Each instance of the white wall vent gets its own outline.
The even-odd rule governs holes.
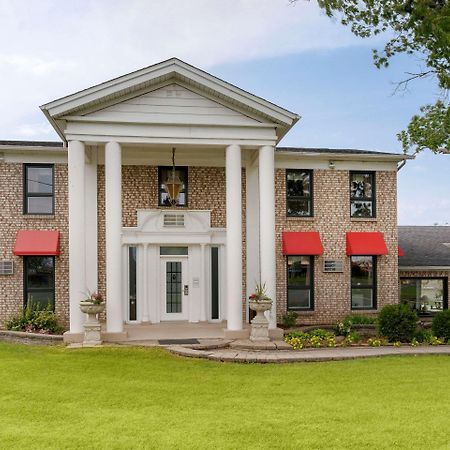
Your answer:
[[[184,227],[185,223],[184,222],[184,214],[176,213],[165,213],[164,216],[164,227]]]
[[[13,275],[14,271],[14,268],[13,261],[0,261],[0,275]]]
[[[343,260],[324,260],[323,272],[334,273],[342,273],[343,271]]]

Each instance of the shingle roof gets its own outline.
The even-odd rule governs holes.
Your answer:
[[[7,140],[0,140],[0,146],[24,146],[57,147],[63,147],[63,143],[62,142],[54,141],[29,141]]]
[[[398,226],[398,237],[399,245],[402,249],[404,253],[404,257],[399,257],[399,266],[450,266],[450,226]]]
[[[329,153],[333,154],[366,155],[389,155],[402,156],[398,153],[392,153],[376,151],[372,151],[359,149],[345,149],[323,148],[317,148],[295,147],[276,147],[277,152],[285,152],[308,153],[326,154]]]

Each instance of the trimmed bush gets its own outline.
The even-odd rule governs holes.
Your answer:
[[[61,334],[65,329],[60,325],[56,314],[50,309],[41,309],[30,301],[26,308],[23,310],[22,314],[15,317],[6,322],[6,329],[14,331],[20,331],[33,332],[47,334]]]
[[[447,342],[450,338],[450,310],[444,310],[444,311],[437,313],[432,322],[432,329],[435,336],[439,338],[444,338]]]
[[[299,314],[294,311],[289,311],[291,312],[287,312],[282,318],[282,322],[285,327],[288,328],[294,327],[296,324],[297,319]]]
[[[411,342],[415,335],[417,324],[417,314],[408,305],[402,304],[397,304],[395,305],[388,305],[384,307],[379,314],[378,319],[378,325],[379,333],[387,338],[391,342]]]

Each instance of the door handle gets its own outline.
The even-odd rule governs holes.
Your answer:
[[[184,295],[187,295],[185,296],[189,295],[189,287],[188,285],[184,285]]]

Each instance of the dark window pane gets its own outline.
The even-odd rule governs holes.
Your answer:
[[[136,247],[129,247],[129,320],[137,320],[137,309],[136,302],[137,304],[136,289],[136,283],[137,279],[136,272],[136,259],[137,251]]]
[[[351,173],[351,198],[372,198],[372,192],[373,178],[372,180],[373,174],[371,173]]]
[[[310,200],[304,199],[306,200],[288,199],[287,200],[287,214],[290,216],[307,216],[311,215],[311,210],[310,206],[311,204]]]
[[[372,217],[373,215],[373,205],[372,201],[360,201],[352,200],[351,203],[351,216],[354,217]]]
[[[297,217],[308,216],[312,216],[312,172],[308,170],[286,170],[286,205],[287,215]]]
[[[49,309],[54,310],[54,291],[30,291],[29,289],[27,297],[27,304],[32,304],[33,308],[41,310]]]
[[[288,288],[288,309],[308,309],[311,307],[310,296],[310,289],[300,289]]]
[[[212,247],[211,250],[211,319],[219,319],[219,252],[218,254],[219,249],[216,247]]]
[[[351,259],[351,280],[352,286],[369,286],[373,284],[373,256],[353,256]]]
[[[288,263],[288,286],[309,286],[311,283],[311,262],[309,256],[288,256],[287,265]]]
[[[28,197],[27,202],[27,212],[30,214],[51,214],[53,211],[53,197],[50,196],[46,197]]]
[[[27,264],[27,283],[28,289],[38,288],[47,289],[53,289],[53,278],[54,274],[53,259],[52,257],[28,257]]]
[[[294,171],[287,171],[287,193],[288,197],[309,197],[311,193],[310,184],[310,171],[305,171],[298,170]]]
[[[33,167],[29,166],[27,169],[27,189],[28,193],[38,193],[43,194],[47,193],[51,194],[53,191],[53,171],[52,167]]]
[[[160,255],[182,255],[180,256],[188,255],[188,247],[183,247],[170,246],[166,247],[160,247]]]
[[[443,310],[444,296],[444,281],[441,279],[426,279],[428,278],[416,279],[401,279],[401,301],[410,305],[412,309],[414,309],[421,314],[432,314]]]
[[[369,288],[352,288],[352,308],[373,308],[373,289]]]

